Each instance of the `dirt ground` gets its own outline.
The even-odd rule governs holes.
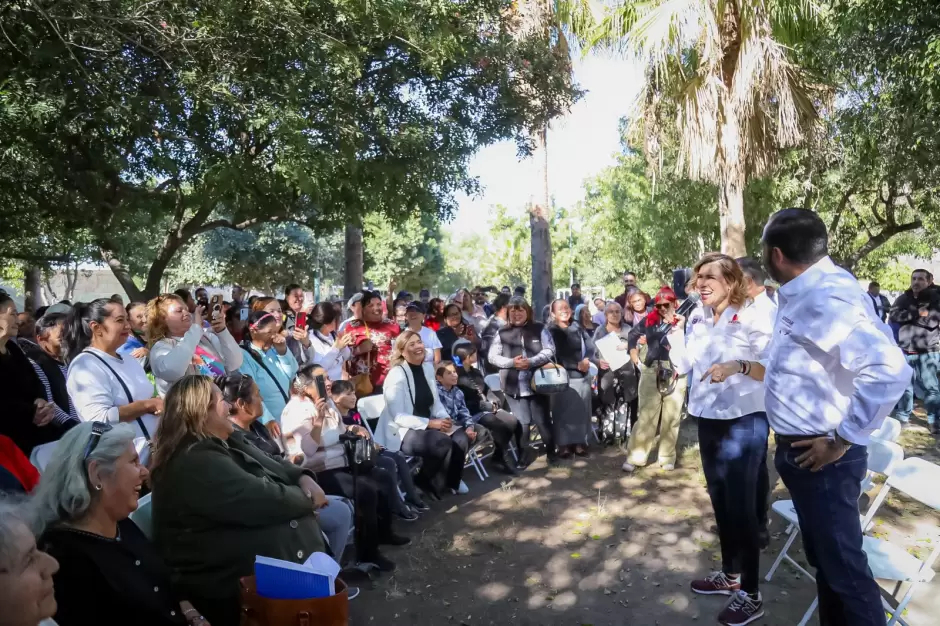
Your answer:
[[[654,465],[628,477],[619,470],[624,456],[617,448],[592,447],[592,457],[549,468],[541,458],[521,476],[510,481],[494,473],[482,484],[470,469],[464,474],[471,493],[444,499],[414,524],[400,523],[397,529],[413,538],[412,546],[385,550],[398,565],[398,572],[361,583],[362,595],[351,603],[351,624],[486,625],[609,625],[678,626],[715,623],[725,598],[696,596],[688,590],[689,581],[719,567],[720,557],[713,516],[701,473],[694,423],[686,419],[680,433],[681,461],[675,472],[665,473]],[[940,516],[892,494],[881,509],[874,533],[902,543],[911,552],[925,557],[936,541]],[[766,617],[754,623],[769,626],[796,625],[816,595],[814,584],[783,563],[771,583],[762,583]],[[911,626],[935,625],[940,611],[940,585],[936,580],[918,591],[904,617]],[[922,425],[905,431],[900,439],[907,456],[921,456],[940,463],[938,444]],[[762,573],[766,573],[786,539],[784,521],[771,512],[772,543],[762,559]],[[786,490],[773,474],[777,486],[772,499],[787,498]],[[806,566],[799,539],[790,554]]]

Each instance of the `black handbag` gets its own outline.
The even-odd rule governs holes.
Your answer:
[[[368,474],[375,467],[377,454],[374,443],[369,439],[353,433],[347,432],[340,435],[339,438],[343,445],[349,467],[353,469],[355,474]]]

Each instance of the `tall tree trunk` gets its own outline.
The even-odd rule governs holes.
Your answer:
[[[31,313],[35,312],[42,304],[42,272],[40,268],[35,266],[30,266],[26,269],[24,281],[24,310]]]
[[[138,288],[128,270],[116,255],[114,249],[105,242],[99,242],[99,253],[125,291],[130,301],[145,301],[144,293]]]
[[[735,258],[746,256],[745,224],[743,195],[746,182],[745,166],[743,158],[739,123],[730,103],[726,103],[723,109],[724,115],[721,127],[719,166],[722,170],[719,175],[719,207],[721,252]]]
[[[348,300],[354,293],[361,290],[363,286],[363,236],[362,229],[353,224],[347,224],[345,231],[345,261],[344,284],[344,298]]]
[[[549,220],[550,216],[548,179],[547,125],[536,135],[535,148],[533,155],[536,173],[532,195],[529,206],[531,239],[532,287],[532,303],[536,316],[540,315],[543,307],[553,301],[553,284],[552,251]]]

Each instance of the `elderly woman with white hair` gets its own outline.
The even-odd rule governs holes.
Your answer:
[[[56,613],[56,600],[53,587],[53,578],[58,568],[57,561],[37,547],[28,508],[17,498],[0,496],[0,608],[0,626],[56,626],[51,617]]]
[[[54,457],[45,470],[35,494],[36,509],[48,527],[42,538],[44,549],[59,562],[59,570],[53,576],[57,606],[55,618],[59,625],[134,626],[204,626],[208,622],[188,601],[181,601],[171,585],[171,573],[142,532],[128,516],[137,509],[140,492],[150,473],[141,463],[134,445],[135,431],[131,425],[94,422],[76,426],[60,440]]]

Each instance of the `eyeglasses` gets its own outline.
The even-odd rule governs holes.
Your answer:
[[[671,307],[671,303],[659,303],[654,305],[656,309],[667,308]]]
[[[94,422],[92,426],[92,432],[84,451],[83,457],[83,461],[87,461],[90,456],[100,441],[101,437],[106,433],[112,430],[112,425],[107,422]]]

